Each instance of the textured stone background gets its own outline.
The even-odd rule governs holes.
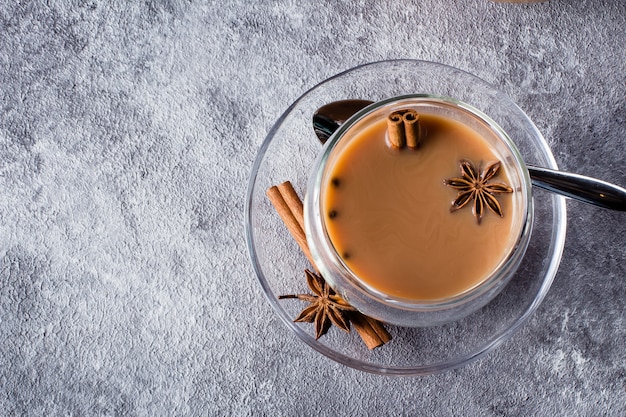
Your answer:
[[[556,0],[534,5],[508,5],[479,0],[240,1],[173,1],[112,2],[96,1],[3,2],[0,8],[0,405],[2,415],[239,415],[393,415],[622,416],[626,414],[626,261],[626,215],[568,201],[569,226],[563,262],[547,299],[518,334],[487,357],[462,369],[430,377],[392,378],[366,374],[335,363],[304,345],[275,317],[254,276],[244,244],[243,211],[248,176],[258,148],[275,119],[304,91],[329,76],[362,63],[391,58],[413,58],[439,61],[475,73],[506,91],[530,115],[549,142],[561,167],[626,185],[626,3],[622,0]]]

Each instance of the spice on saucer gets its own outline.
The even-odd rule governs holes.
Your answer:
[[[350,332],[350,324],[345,312],[357,310],[336,294],[320,275],[314,273],[307,269],[305,272],[308,286],[314,295],[308,294],[282,295],[277,298],[281,299],[296,298],[311,303],[300,314],[294,321],[297,322],[304,322],[315,323],[316,340],[318,339],[328,331],[332,324],[347,332]]]
[[[333,324],[345,331],[349,331],[351,323],[369,350],[381,346],[391,340],[391,336],[381,322],[360,313],[333,291],[320,274],[306,270],[306,274],[308,286],[314,294],[280,295],[278,299],[291,298],[296,298],[310,303],[294,321],[299,322],[315,322],[316,338],[320,337],[328,331],[329,327]],[[266,193],[273,206],[311,264],[315,266],[308,247],[304,230],[303,205],[291,183],[287,181],[279,185],[270,187]]]

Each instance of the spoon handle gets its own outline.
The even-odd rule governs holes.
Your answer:
[[[626,189],[610,183],[597,179],[577,174],[537,167],[527,166],[534,186],[571,198],[605,208],[621,211],[626,211]]]

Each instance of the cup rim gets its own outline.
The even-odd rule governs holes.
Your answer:
[[[344,291],[335,279],[337,270],[348,278],[340,280],[349,284],[362,295],[370,300],[402,313],[427,313],[459,308],[481,297],[486,296],[486,301],[465,314],[479,308],[493,298],[515,273],[527,249],[533,224],[532,185],[529,172],[522,156],[514,142],[509,136],[495,121],[482,111],[462,101],[449,97],[431,94],[416,93],[390,97],[373,103],[354,114],[331,135],[313,166],[307,187],[304,206],[306,235],[311,253],[326,280],[341,293]],[[433,300],[418,300],[399,297],[385,293],[367,284],[354,273],[335,249],[328,235],[322,216],[315,214],[322,211],[321,193],[326,164],[329,158],[346,133],[359,122],[377,110],[404,101],[409,101],[408,105],[415,103],[430,103],[463,111],[486,125],[505,146],[514,161],[513,168],[520,178],[520,225],[515,239],[494,270],[484,279],[474,286],[454,296]],[[332,256],[332,268],[325,267],[327,262],[322,251]],[[430,325],[417,320],[416,325]],[[320,237],[316,231],[321,231],[322,241],[317,241]],[[379,317],[385,321],[395,323],[388,318]],[[459,318],[455,316],[450,321]]]

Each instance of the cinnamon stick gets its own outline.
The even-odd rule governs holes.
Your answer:
[[[422,141],[422,137],[421,126],[419,120],[419,114],[413,110],[409,110],[403,115],[403,119],[406,142],[407,147],[413,149],[417,149]]]
[[[388,116],[387,121],[388,136],[389,142],[393,148],[398,149],[402,149],[406,143],[404,126],[402,113],[398,111],[392,113]]]
[[[270,201],[283,221],[289,231],[311,264],[315,267],[315,265],[307,244],[304,229],[302,202],[298,197],[290,182],[286,181],[278,186],[273,186],[268,189],[266,193]]]
[[[270,201],[294,238],[311,264],[318,272],[309,250],[304,229],[303,205],[295,190],[290,182],[287,181],[277,186],[273,186],[268,189],[266,193]],[[363,341],[370,350],[380,346],[391,340],[391,336],[384,327],[382,323],[359,312],[352,312],[349,317],[353,326]]]
[[[391,340],[391,336],[384,327],[381,322],[363,314],[358,312],[350,314],[350,322],[359,334],[366,345],[370,350],[375,348],[381,346]]]
[[[277,185],[281,195],[287,204],[296,220],[300,226],[304,234],[305,227],[304,223],[303,204],[293,186],[289,181],[287,181]]]

